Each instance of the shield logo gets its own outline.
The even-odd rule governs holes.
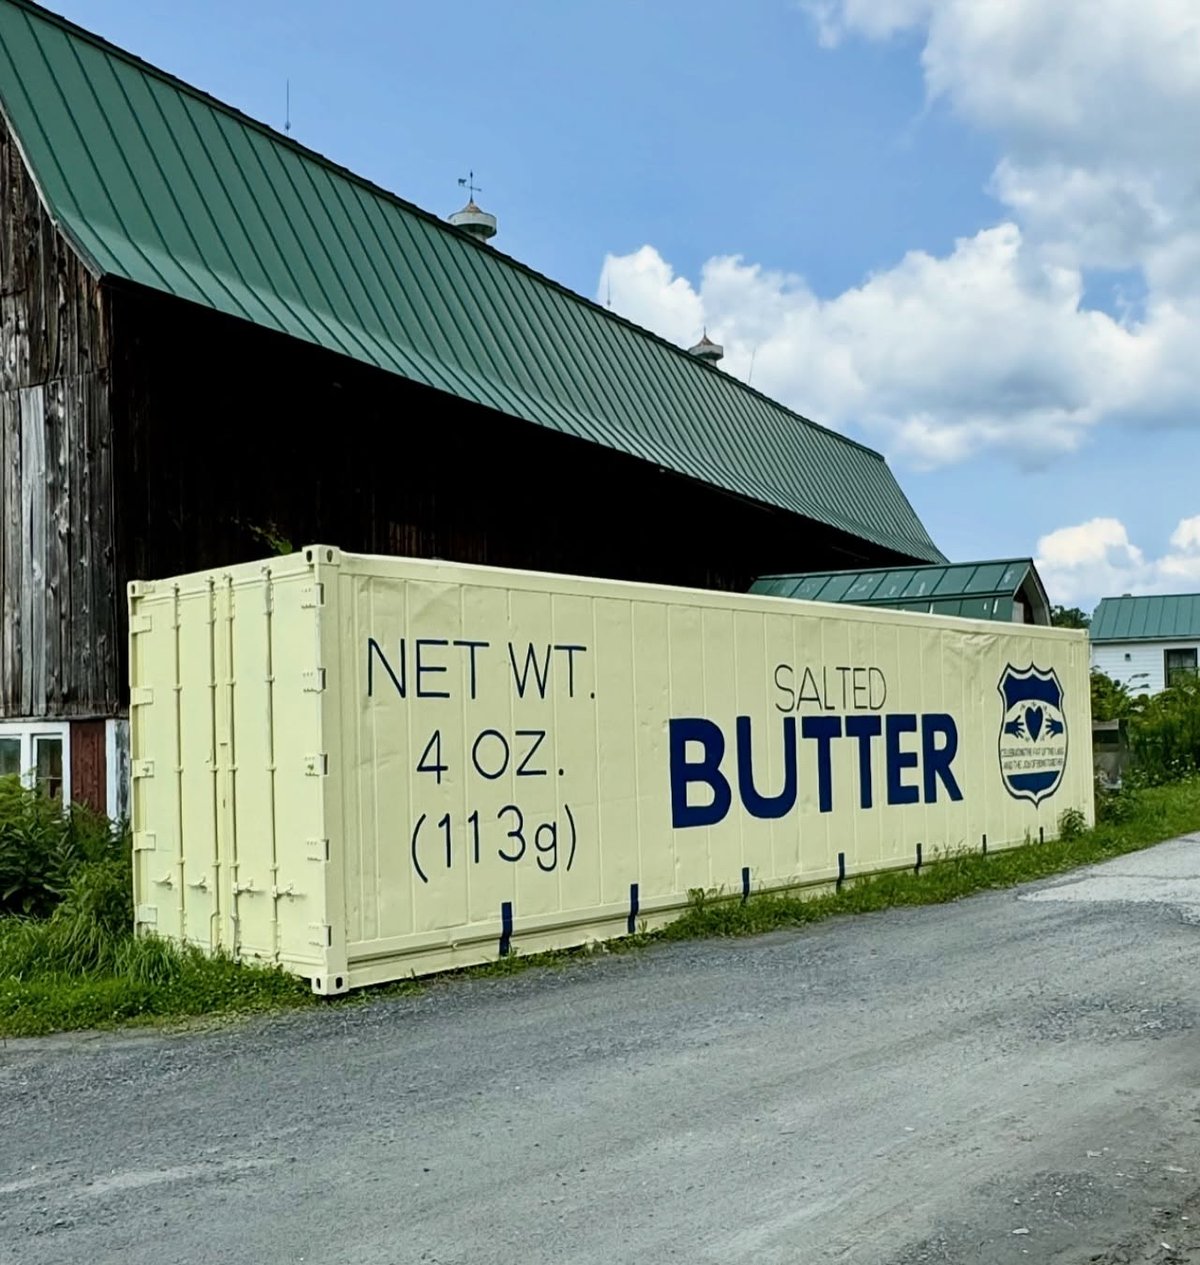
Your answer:
[[[1061,684],[1055,671],[1042,669],[1032,665],[1022,670],[1007,665],[998,684],[1003,710],[999,741],[999,760],[1002,777],[1007,790],[1016,798],[1028,800],[1037,805],[1054,794],[1061,783],[1066,765],[1068,737]]]

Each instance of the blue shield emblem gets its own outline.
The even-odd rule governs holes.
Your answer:
[[[1003,711],[999,741],[999,764],[1006,788],[1015,798],[1028,800],[1036,805],[1053,795],[1061,784],[1066,764],[1068,738],[1062,687],[1056,672],[1031,665],[1022,671],[1008,665],[998,684]]]

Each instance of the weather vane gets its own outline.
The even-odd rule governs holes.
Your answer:
[[[458,178],[458,186],[467,188],[469,193],[469,198],[473,203],[475,193],[482,192],[482,188],[474,184],[474,175],[473,170],[470,170],[467,178]]]

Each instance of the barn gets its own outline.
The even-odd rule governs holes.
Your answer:
[[[693,356],[544,277],[480,238],[470,214],[451,225],[26,0],[0,0],[0,772],[30,771],[49,792],[122,811],[128,582],[235,564],[320,539],[354,550],[741,591],[760,575],[943,563],[943,559],[881,456],[786,409],[720,370],[704,342]]]

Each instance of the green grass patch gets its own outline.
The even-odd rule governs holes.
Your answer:
[[[979,850],[958,850],[929,858],[919,874],[911,870],[885,872],[848,881],[841,891],[814,895],[801,892],[762,893],[745,901],[715,893],[693,893],[692,903],[679,919],[652,935],[655,939],[669,940],[717,936],[749,935],[812,923],[835,915],[868,913],[896,907],[945,903],[987,890],[1017,885],[1113,858],[1177,836],[1200,830],[1200,777],[1107,797],[1098,806],[1102,819],[1094,830],[1084,830],[1081,816],[1068,810],[1060,821],[1061,838],[984,854]]]
[[[307,982],[278,971],[240,964],[224,956],[207,957],[196,949],[181,949],[156,938],[136,938],[126,931],[116,934],[94,923],[89,926],[57,913],[44,922],[14,918],[0,920],[0,1037],[43,1035],[61,1031],[144,1023],[207,1015],[228,1015],[310,1004],[315,1001]]]
[[[100,859],[81,860],[57,883],[62,894],[47,917],[0,916],[0,1037],[35,1036],[61,1031],[225,1016],[319,1004],[306,983],[279,970],[240,964],[150,938],[136,939],[129,933],[130,909],[128,844],[125,840]],[[988,854],[962,851],[928,858],[920,874],[901,870],[847,881],[840,893],[768,892],[747,899],[716,893],[696,893],[680,917],[660,930],[617,940],[599,948],[519,955],[457,973],[455,978],[501,977],[533,967],[560,966],[595,952],[632,952],[650,944],[701,937],[750,935],[813,923],[827,917],[956,900],[987,889],[1007,887],[1122,855],[1172,837],[1200,830],[1200,777],[1103,798],[1098,828],[1084,831],[1079,815],[1063,814],[1060,839]],[[414,991],[428,985],[408,979],[323,1004],[354,1004],[374,997]]]
[[[169,978],[139,979],[138,974],[70,975],[41,974],[24,980],[0,976],[0,1035],[8,1037],[45,1035],[56,1032],[159,1022],[203,1016],[228,1016],[309,1004],[315,1000],[306,982],[277,971],[240,965],[227,958],[206,958],[195,950],[175,953]]]

